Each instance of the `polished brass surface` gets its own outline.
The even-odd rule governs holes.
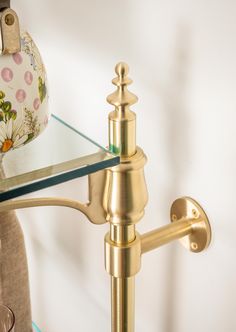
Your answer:
[[[173,223],[147,233],[141,236],[141,241],[142,245],[141,246],[142,254],[148,252],[157,248],[172,241],[180,238],[190,234],[193,230],[192,228],[191,221],[187,219],[182,219],[184,220],[179,220]]]
[[[197,253],[202,251],[208,247],[210,243],[211,239],[211,230],[207,215],[202,208],[196,201],[191,198],[187,197],[182,197],[184,198],[177,199],[172,205],[170,213],[171,215],[171,221],[174,222],[177,220],[189,220],[192,230],[189,235],[183,237],[180,241],[186,248],[192,252]]]
[[[136,146],[136,114],[130,110],[130,106],[137,102],[137,97],[127,89],[127,86],[133,82],[127,77],[129,70],[128,66],[124,63],[118,63],[115,69],[117,76],[112,82],[117,86],[117,91],[110,95],[107,99],[109,103],[115,106],[115,110],[109,114],[109,144],[110,150],[116,153],[120,156],[121,163],[116,167],[107,169],[107,180],[104,195],[103,205],[107,215],[107,219],[110,223],[110,231],[105,238],[105,263],[108,273],[112,275],[111,279],[112,313],[112,332],[134,332],[134,276],[140,270],[141,262],[141,241],[140,237],[135,230],[135,225],[144,216],[144,209],[147,203],[148,197],[144,173],[144,166],[146,162],[146,157],[142,150]]]
[[[134,225],[128,225],[125,227],[123,227],[119,225],[114,224],[110,224],[111,239],[115,239],[115,240],[117,244],[120,244],[132,242],[135,237],[135,229]]]
[[[113,224],[122,225],[131,225],[136,223],[144,216],[144,209],[147,203],[148,196],[144,174],[144,166],[146,162],[146,157],[141,149],[137,148],[137,153],[129,158],[121,158],[121,162],[118,166],[108,169],[107,170],[107,183],[104,198],[104,207],[107,212],[107,220]]]
[[[113,79],[112,83],[117,86],[117,91],[107,97],[107,101],[111,104],[115,106],[115,110],[109,114],[109,146],[111,151],[117,153],[123,157],[130,157],[136,153],[136,117],[135,113],[130,110],[131,105],[137,102],[138,98],[132,93],[128,91],[127,86],[133,82],[127,76],[129,72],[129,68],[127,64],[123,63],[118,63],[115,69],[118,78]]]
[[[112,241],[109,232],[105,238],[105,266],[108,273],[113,276],[117,278],[126,278],[134,276],[138,273],[141,267],[141,242],[139,234],[136,231],[136,235],[134,240],[125,244],[117,243]]]
[[[134,331],[135,329],[134,315],[135,309],[135,277],[127,278],[117,278],[111,277],[111,281],[112,301],[111,305],[112,311],[112,325],[111,327],[113,332],[126,332]]]
[[[0,12],[0,17],[1,39],[1,53],[4,54],[13,54],[18,52],[21,50],[20,33],[19,21],[16,12],[9,8],[7,8]]]

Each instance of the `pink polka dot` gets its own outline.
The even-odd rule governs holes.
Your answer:
[[[23,59],[20,53],[16,53],[14,54],[13,55],[13,60],[14,60],[16,64],[20,65],[23,61]]]
[[[16,97],[17,101],[21,103],[25,100],[26,96],[26,94],[25,90],[21,89],[19,89],[16,93]]]
[[[6,82],[10,82],[13,78],[13,73],[11,69],[6,67],[2,69],[1,74],[2,79]]]
[[[26,71],[24,76],[25,82],[29,85],[31,85],[33,80],[33,75],[30,71]]]
[[[44,121],[44,125],[47,126],[49,121],[49,118],[46,114]]]
[[[33,105],[36,111],[37,110],[39,109],[41,102],[40,104],[40,99],[38,98],[37,97],[34,101]]]

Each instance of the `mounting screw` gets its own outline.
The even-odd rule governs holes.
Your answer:
[[[171,218],[171,221],[173,221],[173,216],[177,216],[179,218],[176,220],[181,220],[183,219],[189,221],[192,230],[189,234],[180,239],[181,242],[184,246],[186,248],[192,252],[197,253],[202,251],[207,248],[211,240],[211,230],[209,222],[207,216],[204,211],[201,207],[196,201],[189,197],[184,197],[178,199],[174,201],[172,205],[170,214]],[[196,227],[193,226],[196,225]]]
[[[193,209],[192,212],[192,213],[194,217],[194,218],[198,218],[199,214],[198,214],[197,210]]]
[[[172,221],[173,222],[177,221],[177,217],[174,213],[171,217]]]

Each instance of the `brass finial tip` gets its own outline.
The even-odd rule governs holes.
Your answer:
[[[115,68],[115,70],[116,74],[120,77],[124,77],[128,75],[129,71],[129,67],[126,63],[122,62],[121,62],[117,64]]]

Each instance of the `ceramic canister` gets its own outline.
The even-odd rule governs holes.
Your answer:
[[[48,92],[45,68],[38,50],[30,35],[26,32],[21,32],[21,51],[12,55],[0,55],[0,154],[4,154],[9,151],[26,144],[34,139],[44,130],[47,125],[49,117],[48,106]]]

